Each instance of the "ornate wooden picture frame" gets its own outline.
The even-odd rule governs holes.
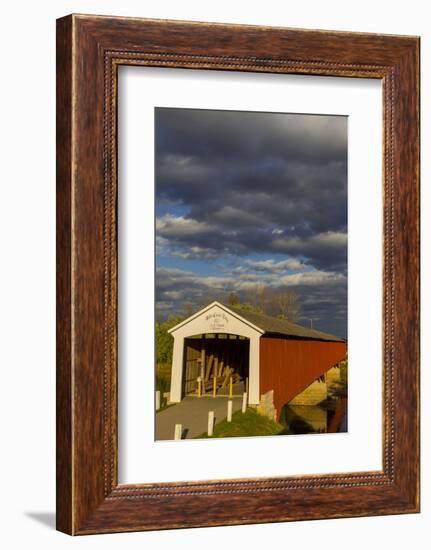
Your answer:
[[[57,529],[69,534],[83,534],[390,514],[419,512],[419,38],[415,37],[107,17],[71,15],[57,21]],[[319,475],[127,485],[118,484],[117,403],[117,70],[120,65],[164,67],[381,79],[383,90],[383,206],[383,412],[382,471]]]

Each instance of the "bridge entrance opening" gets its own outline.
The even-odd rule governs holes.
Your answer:
[[[214,334],[208,333],[189,337],[184,339],[184,356],[183,395],[203,394],[224,395],[229,395],[231,391],[233,395],[239,395],[248,389],[250,342],[248,338],[232,334]]]

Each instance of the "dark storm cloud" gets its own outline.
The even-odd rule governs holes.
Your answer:
[[[251,158],[265,160],[274,158],[289,157],[301,162],[321,163],[326,164],[329,160],[344,161],[346,157],[346,118],[340,117],[291,115],[285,114],[183,109],[163,109],[157,109],[158,140],[164,151],[173,151],[182,156],[196,156],[203,159]]]
[[[157,221],[157,230],[158,236],[168,243],[171,251],[175,255],[188,254],[188,258],[215,257],[224,254],[236,256],[244,256],[252,253],[257,254],[266,254],[270,253],[305,257],[314,268],[337,270],[345,273],[347,257],[347,233],[328,232],[301,236],[291,236],[283,231],[274,234],[271,230],[256,228],[252,225],[238,228],[238,219],[227,228],[225,224],[196,222],[186,218],[174,218],[170,216],[165,216]]]
[[[274,288],[281,285],[294,288],[303,304],[304,319],[312,318],[321,329],[345,336],[346,329],[347,247],[347,117],[177,109],[156,109],[156,201],[158,212],[156,223],[158,255],[168,259],[170,267],[183,266],[189,260],[198,260],[206,265],[207,275],[216,261],[221,267],[222,277],[201,276],[183,269],[159,270],[157,277],[157,305],[159,313],[173,313],[188,303],[191,307],[212,297],[219,297],[233,291],[241,293],[248,286],[262,282]],[[226,269],[232,258],[239,262],[233,270]]]
[[[342,117],[307,116],[166,109],[157,109],[156,156],[157,195],[160,204],[181,205],[187,207],[186,219],[201,222],[201,231],[190,232],[186,235],[172,231],[169,237],[173,246],[180,247],[198,246],[235,254],[246,254],[254,251],[267,252],[299,253],[291,238],[303,237],[303,245],[318,267],[338,268],[345,260],[345,250],[325,249],[325,244],[319,249],[305,241],[320,233],[345,233],[347,225],[346,192],[347,162],[346,119]],[[166,220],[159,234],[165,236],[165,227],[173,228],[175,220]]]
[[[216,159],[204,161],[199,158],[182,158],[166,155],[160,158],[157,167],[158,194],[161,198],[190,206],[190,217],[203,220],[218,214],[223,207],[227,206],[248,212],[249,216],[258,215],[271,224],[286,226],[296,226],[304,231],[308,228],[317,231],[346,229],[346,162],[329,162],[323,169],[321,165],[303,164],[287,159],[279,159],[267,163],[251,158],[222,163]]]

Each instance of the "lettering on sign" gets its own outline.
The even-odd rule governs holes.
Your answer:
[[[209,329],[215,331],[219,330],[223,330],[226,326],[228,324],[229,320],[225,313],[221,312],[214,312],[206,315],[205,320],[209,325]]]

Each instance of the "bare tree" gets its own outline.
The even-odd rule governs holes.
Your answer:
[[[256,287],[256,304],[263,312],[267,312],[269,303],[269,293],[267,287],[263,283],[259,283]]]
[[[288,320],[294,322],[298,322],[301,317],[301,306],[299,302],[297,294],[295,292],[285,289],[283,290],[279,290],[275,292],[273,298],[277,313],[278,318]]]
[[[235,306],[248,311],[252,311],[256,313],[264,313],[268,315],[291,321],[296,323],[301,319],[302,309],[297,294],[293,291],[285,287],[273,288],[269,287],[262,283],[257,284],[249,287],[241,296],[232,291],[229,295],[224,298],[229,305]]]
[[[237,306],[239,305],[241,301],[238,295],[233,292],[231,292],[228,297],[228,304],[232,306]]]
[[[258,284],[251,286],[247,291],[245,295],[245,302],[253,306],[257,310],[263,312],[268,312],[269,300],[269,293],[267,287],[262,283],[258,283]]]

